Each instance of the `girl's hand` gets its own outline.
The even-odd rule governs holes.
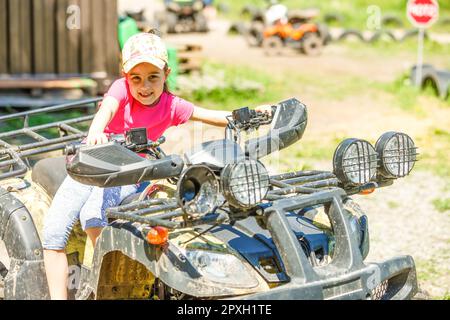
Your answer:
[[[119,103],[117,99],[112,97],[108,96],[102,102],[101,106],[97,112],[93,120],[88,133],[88,136],[86,140],[86,144],[89,145],[103,144],[108,142],[108,138],[104,131],[107,125],[115,115],[119,107]]]
[[[255,111],[263,113],[266,113],[271,114],[272,110],[272,105],[262,105],[255,107]]]
[[[86,144],[90,146],[100,144],[104,144],[109,142],[108,138],[106,134],[102,132],[103,133],[89,133],[86,142]]]

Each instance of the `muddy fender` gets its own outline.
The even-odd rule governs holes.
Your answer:
[[[3,241],[10,261],[10,266],[6,266],[8,272],[4,280],[4,287],[5,299],[16,299],[20,300],[29,299],[35,300],[49,298],[48,289],[43,260],[43,251],[39,237],[31,215],[21,201],[20,201],[11,193],[0,187],[0,241]]]

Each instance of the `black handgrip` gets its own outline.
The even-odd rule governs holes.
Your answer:
[[[154,142],[150,140],[149,141],[149,147],[157,147],[166,142],[166,140],[165,136],[161,136],[156,142]]]
[[[67,145],[64,150],[64,154],[68,156],[73,155],[75,155],[78,150],[83,146],[87,146],[85,144],[77,143],[72,143],[74,144]],[[125,142],[124,137],[123,135],[111,135],[110,138],[111,141],[115,141],[122,144],[127,148],[133,151],[135,151],[136,147],[135,145],[127,145],[122,143]],[[163,135],[155,142],[149,139],[147,145],[144,147],[156,148],[160,146],[161,144],[165,143],[166,139]]]
[[[66,156],[75,155],[78,150],[79,150],[82,145],[81,143],[73,143],[75,144],[70,144],[65,147],[64,151],[63,151]]]
[[[270,114],[263,112],[252,110],[247,107],[237,109],[232,112],[232,117],[235,127],[242,130],[256,129],[263,125],[270,124],[274,116],[277,106],[272,106],[272,110],[271,110]]]

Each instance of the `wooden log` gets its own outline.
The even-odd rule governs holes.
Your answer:
[[[92,0],[80,0],[81,10],[81,24],[82,28],[80,56],[80,70],[82,74],[90,74],[92,67],[92,31],[92,12],[91,8]]]
[[[107,49],[104,45],[105,13],[106,9],[102,0],[97,0],[95,1],[91,1],[92,19],[92,28],[91,32],[92,40],[92,50],[91,54],[92,62],[91,73],[96,73],[96,77],[101,78],[106,78],[106,63],[104,51]]]
[[[105,7],[105,31],[106,33],[104,37],[105,40],[103,54],[105,55],[106,63],[106,70],[109,77],[115,77],[119,75],[120,69],[120,48],[118,38],[118,10],[117,1],[103,0]]]
[[[56,0],[33,0],[32,5],[33,26],[32,35],[33,51],[32,49],[33,72],[39,74],[52,74],[56,73],[56,57],[55,42],[56,38],[55,29],[56,22],[55,18]]]
[[[32,4],[33,6],[32,14],[33,16],[33,24],[32,29],[33,37],[32,35],[33,47],[32,53],[33,65],[33,73],[45,73],[45,35],[44,13],[45,11],[44,0],[34,0]]]
[[[7,79],[0,81],[0,89],[73,89],[96,88],[97,85],[96,82],[90,79],[76,78],[61,80],[53,80],[33,79],[27,78],[29,79]]]
[[[9,72],[8,61],[8,13],[7,11],[8,7],[7,0],[0,0],[0,74],[6,74]]]
[[[56,59],[56,37],[55,33],[56,29],[55,13],[56,9],[56,0],[44,0],[44,32],[43,36],[44,40],[44,45],[43,49],[44,61],[43,72],[53,74],[57,72]]]
[[[57,0],[56,3],[56,46],[57,52],[56,56],[57,66],[56,70],[58,74],[67,74],[68,72],[67,55],[68,57],[67,50],[68,46],[67,45],[66,18],[67,0]]]
[[[66,27],[65,29],[67,37],[66,38],[66,52],[67,72],[70,74],[80,74],[80,49],[81,19],[80,0],[66,0]]]
[[[178,59],[181,60],[189,60],[194,59],[201,60],[202,58],[202,54],[199,52],[195,51],[192,51],[188,52],[179,52],[178,55]]]
[[[81,31],[80,29],[81,25],[77,19],[81,19],[80,0],[58,0],[56,3],[57,47],[57,69],[59,74],[80,74],[80,39]]]
[[[177,52],[185,52],[198,51],[202,51],[202,47],[201,45],[193,44],[180,44],[176,45]]]
[[[202,65],[200,64],[202,63],[192,62],[187,62],[183,63],[180,63],[178,69],[178,70],[180,74],[187,73],[194,71],[201,70]]]
[[[21,73],[21,62],[19,58],[21,49],[20,44],[20,1],[9,1],[8,11],[9,21],[8,31],[9,39],[9,43],[10,71],[12,73]]]
[[[31,13],[31,0],[19,0],[20,6],[20,19],[19,23],[20,31],[19,35],[20,45],[21,50],[19,55],[21,62],[21,72],[27,74],[31,74],[33,66],[32,63],[32,46]]]

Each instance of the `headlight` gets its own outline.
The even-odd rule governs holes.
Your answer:
[[[256,160],[248,159],[237,163],[227,165],[222,172],[221,178],[224,196],[231,206],[239,208],[250,208],[261,202],[267,194],[270,185],[268,172],[262,163]]]
[[[186,255],[190,262],[196,267],[199,272],[209,280],[225,284],[236,287],[254,287],[259,284],[257,279],[252,276],[252,272],[246,267],[242,261],[232,254],[226,254],[214,252],[198,250],[186,250]]]
[[[377,153],[371,144],[367,141],[356,139],[345,139],[337,148],[333,157],[334,174],[345,184],[356,185],[363,185],[367,183],[376,175],[377,165]]]
[[[394,132],[385,132],[378,140],[376,144],[376,150],[380,159],[380,171],[381,175],[387,178],[396,178],[403,177],[409,174],[413,168],[416,161],[417,149],[412,139],[406,134]]]
[[[214,172],[207,167],[201,165],[197,165],[189,168],[181,175],[177,185],[178,196],[177,199],[180,206],[186,213],[193,214],[206,214],[212,211],[217,204],[219,191],[219,186]]]

